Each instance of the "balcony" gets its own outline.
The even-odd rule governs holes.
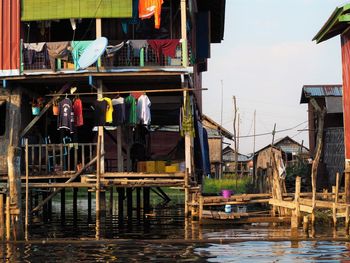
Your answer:
[[[175,50],[173,50],[174,56],[163,55],[161,52],[157,52],[149,45],[140,49],[133,48],[132,41],[109,41],[106,51],[97,62],[86,69],[77,71],[77,60],[73,47],[67,47],[67,57],[57,58],[50,62],[50,58],[47,46],[56,42],[49,42],[44,45],[41,50],[33,50],[28,48],[28,44],[23,44],[21,50],[22,50],[21,57],[21,74],[26,74],[26,75],[43,73],[48,74],[90,72],[110,72],[142,70],[159,70],[163,69],[180,70],[184,70],[183,63],[184,59],[188,60],[191,52],[183,51],[182,45],[181,41],[177,44]]]

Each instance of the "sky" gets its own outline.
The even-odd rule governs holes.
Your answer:
[[[276,122],[276,131],[293,128],[287,132],[276,133],[275,139],[283,138],[287,135],[308,147],[307,116],[307,104],[300,104],[302,85],[325,84],[342,84],[340,40],[339,36],[317,45],[312,39],[325,23],[337,6],[341,6],[349,1],[326,0],[226,0],[226,7],[224,41],[220,44],[211,44],[211,57],[208,62],[208,71],[203,74],[203,88],[208,88],[203,93],[203,113],[221,124],[221,101],[223,97],[223,105],[222,124],[228,130],[233,131],[233,96],[236,96],[237,106],[240,117],[240,136],[246,136],[253,135],[253,128],[254,110],[256,110],[256,134],[271,133]],[[253,152],[253,137],[239,139],[239,152],[246,154]],[[256,146],[257,150],[271,143],[273,135],[269,135],[256,137]]]

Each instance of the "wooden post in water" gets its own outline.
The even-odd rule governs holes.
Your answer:
[[[78,189],[79,188],[75,187],[73,189],[73,221],[75,225],[77,222],[77,214],[78,216],[77,209]]]
[[[309,225],[309,216],[304,216],[303,219],[303,231],[306,233],[308,233]]]
[[[4,194],[0,194],[0,240],[3,240],[4,238],[4,231],[5,227],[4,222]]]
[[[126,189],[127,195],[127,214],[128,220],[130,223],[132,219],[133,203],[132,192],[132,188],[128,188]]]
[[[92,220],[92,195],[91,191],[88,190],[88,222],[90,223]]]
[[[119,187],[118,189],[117,187],[118,195],[118,225],[121,226],[123,222],[124,216],[124,202],[125,188],[121,187]]]
[[[144,216],[150,212],[150,188],[148,187],[144,187],[143,190],[143,202]]]
[[[11,238],[11,226],[10,209],[10,198],[7,194],[6,196],[6,239],[8,242]]]
[[[317,130],[316,147],[316,151],[314,159],[312,165],[311,175],[312,189],[312,207],[311,222],[314,227],[315,224],[315,211],[316,202],[317,172],[318,167],[322,152],[323,142],[324,119],[325,118],[326,110],[324,107],[322,110],[314,98],[313,97],[310,101],[310,102],[314,108],[316,113],[318,117],[318,126]]]
[[[65,202],[66,204],[65,197],[65,188],[63,188],[60,193],[60,197],[61,201],[60,205],[61,209],[60,208],[61,216],[61,223],[62,225],[65,221]]]
[[[299,204],[300,197],[301,181],[301,177],[297,176],[296,178],[295,189],[295,195],[294,199],[295,209],[296,210],[292,211],[291,225],[291,229],[297,229],[299,225],[300,213],[300,202]]]
[[[138,221],[142,220],[141,219],[141,189],[142,188],[138,187],[136,189],[136,212],[137,216],[136,216]]]
[[[29,158],[28,153],[29,155],[28,149],[29,151],[28,144],[28,138],[26,138],[25,141],[25,167],[26,181],[26,185],[25,190],[26,188],[25,195],[25,239],[28,240],[28,234],[29,216]],[[1,203],[1,199],[0,201]],[[0,209],[1,211],[1,207]],[[1,236],[1,232],[0,234]]]
[[[113,186],[110,187],[109,196],[109,213],[111,217],[113,215],[113,211],[114,195],[114,190]]]
[[[345,191],[345,203],[349,205],[350,203],[350,171],[347,170],[350,168],[346,168],[345,173],[345,186],[344,184]],[[349,208],[347,205],[346,209],[345,220],[345,226],[347,233],[349,230],[349,221],[350,223],[349,216]]]
[[[13,224],[15,234],[14,239],[18,240],[19,239],[23,239],[23,228],[21,212],[21,171],[21,148],[10,145],[8,149],[7,162],[8,160],[8,178],[9,190],[10,204],[12,208],[12,214],[14,225]]]
[[[337,171],[336,176],[336,184],[334,188],[334,195],[333,212],[333,225],[335,229],[337,225],[337,209],[339,193],[339,174]]]
[[[97,147],[97,160],[96,179],[96,216],[96,220],[99,219],[100,219],[100,183],[101,165],[101,137],[99,134],[98,138]]]

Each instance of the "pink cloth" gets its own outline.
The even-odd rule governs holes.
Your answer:
[[[156,53],[156,55],[159,63],[161,60],[161,55],[168,56],[174,58],[176,54],[176,48],[179,43],[179,39],[166,39],[162,40],[148,40],[148,43],[151,47]]]

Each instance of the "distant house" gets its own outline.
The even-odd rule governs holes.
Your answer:
[[[237,171],[239,175],[244,176],[248,175],[252,175],[252,171],[253,167],[252,157],[239,153],[237,155],[238,170]],[[227,146],[227,147],[223,149],[223,173],[234,173],[235,171],[235,151],[229,146]]]
[[[281,149],[284,153],[286,155],[285,158],[288,164],[290,162],[294,162],[294,161],[297,155],[304,159],[308,159],[310,157],[310,153],[309,149],[302,144],[299,143],[288,136],[285,137],[274,142],[274,146]]]
[[[269,145],[266,146],[254,153],[253,161],[254,165],[254,184],[256,189],[260,192],[269,192],[268,175],[268,167],[273,165],[273,153],[276,160],[283,160],[283,166],[287,167],[293,163],[298,161],[297,157],[300,157],[305,160],[309,158],[309,149],[299,143],[288,136],[284,137],[275,141],[273,146]]]
[[[324,143],[318,170],[318,181],[317,185],[320,187],[326,187],[331,185],[335,185],[335,176],[338,171],[341,175],[344,170],[344,134],[343,117],[342,94],[342,85],[303,85],[300,103],[308,103],[308,121],[310,156],[315,156],[315,152],[317,133],[317,126],[318,120],[314,109],[310,102],[311,98],[315,99],[318,104],[321,108],[325,107],[327,111],[324,122]]]
[[[233,139],[233,134],[224,128],[206,115],[202,115],[202,122],[203,126],[206,130],[208,135],[209,148],[209,152],[211,168],[211,172],[217,179],[221,176],[223,171],[222,167],[223,163],[223,153],[222,148],[223,150],[224,139],[231,140]]]

